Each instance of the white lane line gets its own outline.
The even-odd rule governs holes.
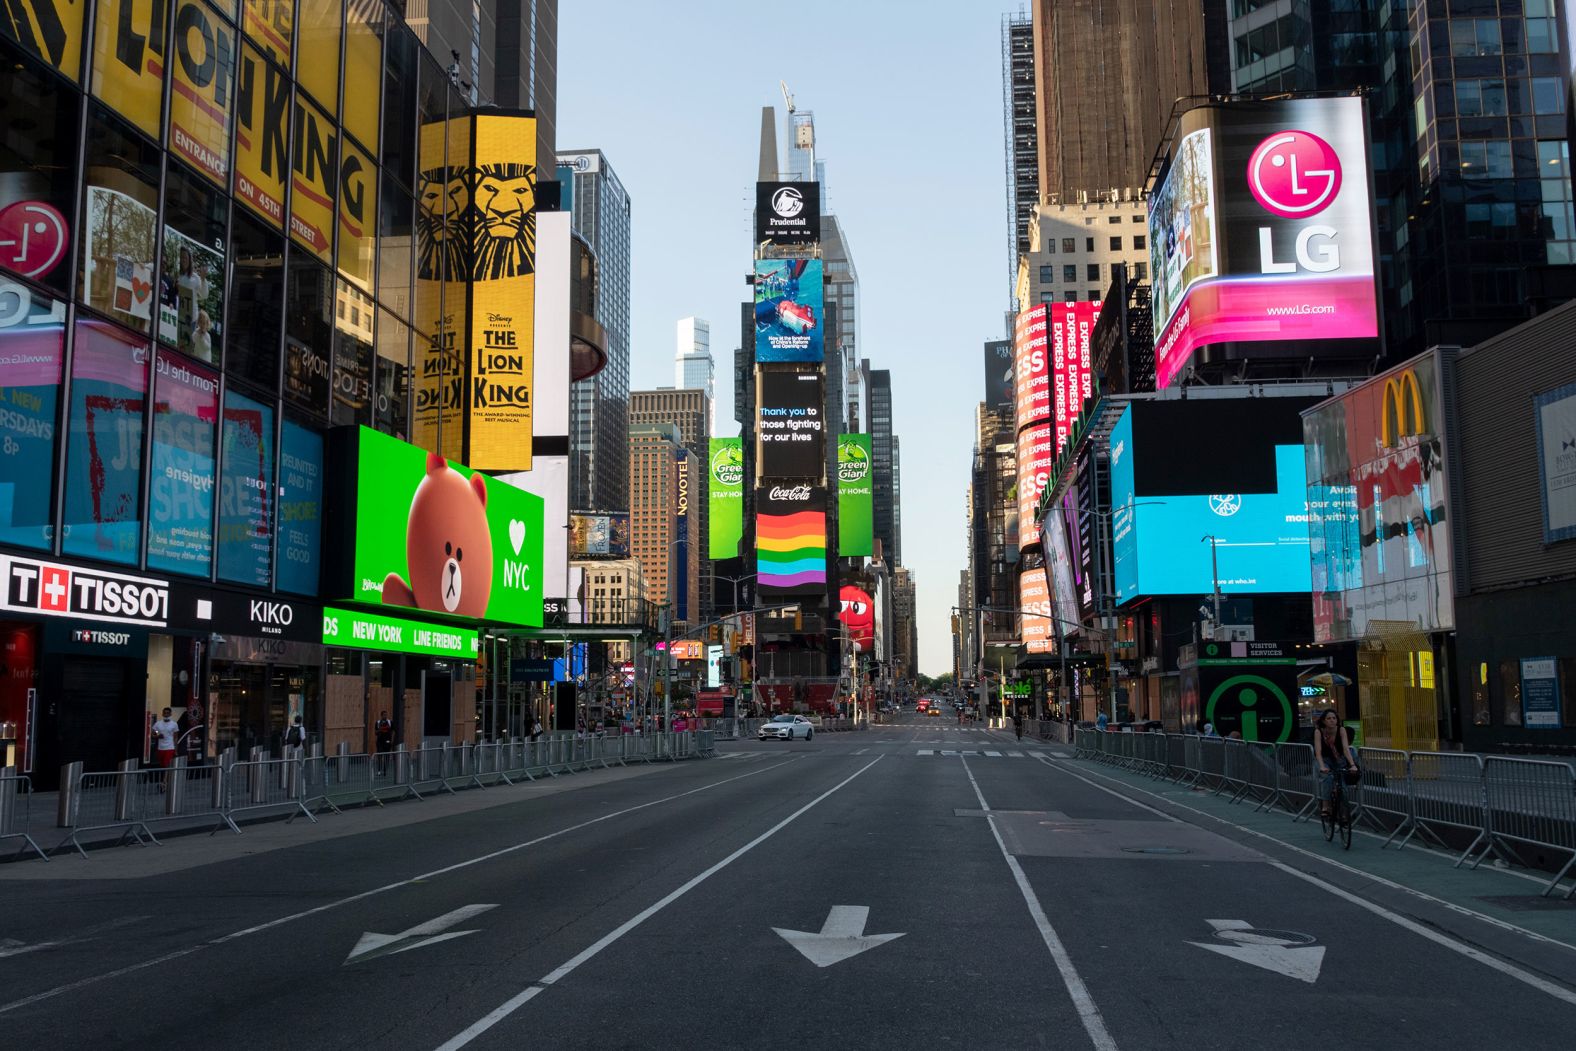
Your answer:
[[[1017,859],[1009,853],[997,827],[995,818],[965,758],[962,763],[997,844],[1012,873],[1034,921],[1062,978],[1086,1031],[1097,1051],[1116,1051],[1117,1047],[1090,992],[1073,963],[1065,947],[1045,913]]]
[[[1273,859],[1268,863],[1281,871],[1302,880],[1375,914],[1409,931],[1491,968],[1564,1002],[1576,1005],[1576,993],[1507,962],[1411,920],[1386,908]]]
[[[1166,804],[1198,815],[1264,840],[1357,877],[1418,898],[1460,915],[1473,918],[1506,932],[1516,934],[1540,943],[1576,952],[1576,945],[1571,944],[1468,908],[1295,845],[1289,842],[1136,786],[1130,786],[1091,769],[1090,773],[1122,786],[1149,795]],[[1066,764],[1055,765],[1047,763],[1052,768],[1089,783],[1093,787],[1102,788],[1070,770]],[[1153,810],[1144,804],[1112,792],[1136,806]]]
[[[95,983],[138,971],[218,945],[432,878],[503,856],[605,821],[696,794],[742,779],[759,775],[799,760],[795,757],[770,766],[756,769],[693,789],[614,812],[472,859],[353,895],[147,960],[40,992],[0,1006],[0,1015]]]
[[[868,747],[859,749],[852,753],[852,754],[857,756],[865,754],[869,750]]]
[[[724,869],[880,762],[883,757],[877,756],[864,766],[725,858],[711,866],[606,935],[439,1047],[437,1051],[454,1051],[465,1046],[503,1020],[550,986],[560,981],[614,943],[713,875]]]
[[[920,749],[915,753],[919,756],[930,756],[934,755],[934,750],[930,749]]]
[[[989,757],[1001,757],[1001,753],[998,751],[986,750],[983,754]]]

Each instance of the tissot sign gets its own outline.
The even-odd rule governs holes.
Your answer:
[[[811,244],[820,241],[820,214],[819,185],[814,182],[758,182],[757,187],[756,228],[755,242],[785,245]]]
[[[1203,346],[1252,344],[1220,352],[1223,357],[1317,356],[1321,352],[1352,353],[1326,341],[1377,338],[1377,308],[1366,121],[1360,97],[1233,103],[1201,107],[1185,113],[1166,176],[1152,193],[1149,216],[1157,386],[1169,385]]]
[[[0,607],[10,611],[102,622],[164,626],[169,618],[169,584],[165,581],[11,556],[0,556],[0,572],[3,576],[4,591],[0,593]]]

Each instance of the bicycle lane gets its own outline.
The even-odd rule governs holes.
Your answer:
[[[1502,960],[1467,942],[1309,875],[1239,840],[1167,814],[1141,797],[1131,798],[1080,779],[1059,762],[1020,766],[969,761],[984,798],[1006,800],[1023,812],[996,817],[1003,839],[1042,901],[1057,903],[1050,916],[1119,1046],[1298,1047],[1337,1043],[1366,1048],[1403,1041],[1410,1046],[1462,1046],[1509,1041],[1524,1047],[1565,1047],[1576,1023],[1576,993],[1549,975]],[[1493,1005],[1493,1010],[1461,1011],[1462,1004]]]
[[[755,1049],[858,1046],[864,1048],[962,1047],[1080,1046],[1083,1040],[1074,1006],[1059,985],[1025,1000],[1026,984],[1049,969],[1046,953],[956,759],[921,758],[895,751],[788,828],[559,977],[550,977],[540,996],[443,1046],[476,1049],[578,1045],[592,1035],[604,1046],[723,1046]],[[817,936],[831,927],[868,936],[900,935],[843,958]],[[800,950],[778,931],[803,932]]]

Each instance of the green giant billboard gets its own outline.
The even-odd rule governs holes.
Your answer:
[[[873,480],[871,438],[869,434],[841,434],[838,445],[838,557],[872,556],[873,552]]]
[[[352,601],[413,609],[504,624],[541,626],[544,545],[544,499],[363,426],[358,437]]]
[[[708,559],[717,560],[737,557],[743,534],[743,492],[744,470],[742,438],[711,438],[709,450],[710,481],[708,503],[709,520]]]

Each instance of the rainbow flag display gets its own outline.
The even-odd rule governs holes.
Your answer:
[[[757,519],[757,569],[759,585],[764,588],[789,589],[826,584],[826,515],[824,511],[802,511],[786,515],[760,514]]]

